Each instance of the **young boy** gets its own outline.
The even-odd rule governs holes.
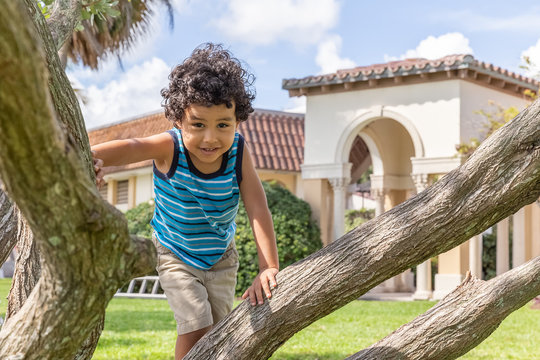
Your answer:
[[[248,147],[244,145],[244,140],[236,131],[240,122],[245,121],[253,110],[251,103],[254,97],[251,87],[253,76],[244,70],[239,61],[219,45],[207,44],[194,50],[191,56],[171,71],[169,87],[162,90],[166,117],[173,123],[173,129],[164,133],[144,138],[112,141],[92,147],[98,184],[103,183],[101,167],[129,164],[152,158],[154,162],[155,213],[151,223],[154,229],[154,240],[158,255],[158,270],[160,281],[176,320],[178,334],[174,359],[182,359],[195,343],[232,309],[238,264],[238,254],[234,245],[235,221],[240,193],[244,202],[257,246],[260,272],[243,295],[243,299],[249,298],[251,305],[262,304],[265,296],[271,298],[271,289],[278,285],[275,279],[279,266],[273,225],[263,188],[254,168]]]

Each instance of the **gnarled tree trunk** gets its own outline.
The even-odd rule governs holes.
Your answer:
[[[10,200],[6,193],[2,190],[1,182],[0,184],[0,260],[0,267],[7,260],[16,244],[20,226],[20,213],[19,211]]]
[[[89,146],[78,102],[71,88],[70,83],[63,70],[65,65],[60,62],[57,56],[57,51],[71,34],[80,16],[81,5],[79,0],[57,0],[47,24],[34,0],[25,0],[26,7],[33,19],[32,23],[44,44],[46,62],[50,76],[48,84],[56,112],[59,116],[60,123],[69,141],[86,161],[87,169],[91,174],[92,170],[88,155]],[[19,216],[7,220],[12,223],[17,222],[19,226],[17,240],[19,253],[8,300],[7,318],[11,317],[21,308],[36,284],[41,274],[41,269],[39,252],[34,243],[33,233],[17,208],[15,213]],[[90,358],[97,345],[104,323],[104,317],[102,317],[91,335],[83,345],[75,358],[81,360]],[[1,243],[7,242],[10,238],[2,232],[0,239]],[[6,207],[2,207],[0,211],[6,211]]]
[[[59,122],[57,109],[64,98],[63,92],[72,93],[70,88],[49,88],[48,76],[54,74],[46,69],[42,39],[36,37],[36,31],[26,9],[20,2],[7,2],[0,20],[0,52],[3,56],[0,71],[0,161],[0,174],[8,192],[26,218],[35,236],[35,240],[43,258],[42,275],[23,307],[5,323],[0,333],[0,358],[51,359],[69,359],[74,357],[77,350],[103,315],[106,305],[121,284],[131,277],[151,270],[155,264],[155,250],[150,240],[129,237],[125,218],[111,206],[102,201],[94,184],[87,139],[83,131],[77,132],[81,139],[68,136],[60,124],[70,124],[84,129],[80,116],[71,120]],[[73,109],[66,109],[61,115],[69,117]],[[55,71],[65,77],[61,68]],[[77,146],[79,139],[86,147]]]

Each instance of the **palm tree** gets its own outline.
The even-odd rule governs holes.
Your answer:
[[[120,55],[134,44],[136,40],[148,32],[151,18],[154,13],[155,3],[161,3],[167,7],[169,18],[170,28],[174,27],[173,8],[170,0],[119,0],[115,8],[121,14],[113,18],[106,14],[94,17],[93,21],[83,20],[81,24],[83,29],[79,31],[74,31],[70,39],[68,39],[60,51],[60,57],[65,68],[68,58],[76,63],[81,62],[92,69],[96,70],[100,61],[106,56],[113,55],[120,59]]]

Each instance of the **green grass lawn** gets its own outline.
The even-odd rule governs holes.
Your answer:
[[[321,360],[342,359],[370,345],[431,307],[435,302],[389,302],[355,301],[313,324],[295,335],[274,354],[272,360],[293,359],[305,360],[317,359]],[[121,360],[126,359],[146,359],[151,360],[172,359],[176,337],[174,318],[165,300],[113,299],[107,309],[105,328],[93,359]],[[540,351],[540,310],[531,310],[529,304],[509,316],[491,336],[460,359],[536,359]],[[9,289],[9,281],[0,278],[0,316],[5,312],[5,296]]]

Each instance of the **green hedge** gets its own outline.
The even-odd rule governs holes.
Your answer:
[[[149,201],[149,202],[140,204],[134,208],[129,210],[125,213],[128,223],[128,229],[130,234],[138,235],[147,238],[151,238],[153,231],[152,227],[150,226],[150,222],[153,216],[154,208],[154,204],[153,200]]]
[[[370,209],[362,208],[357,210],[353,209],[346,210],[345,217],[345,231],[348,232],[366,222],[374,218],[375,216],[375,209]]]
[[[282,269],[295,262],[304,258],[322,247],[319,228],[311,218],[311,208],[306,202],[296,197],[286,189],[274,183],[263,182],[269,208],[272,214],[279,256],[280,268]],[[237,295],[241,295],[250,286],[253,279],[258,273],[258,260],[256,247],[251,230],[248,217],[242,201],[236,218],[237,228],[235,240],[240,257],[240,262],[236,290]]]
[[[263,186],[266,193],[268,203],[273,219],[281,269],[307,256],[322,247],[319,228],[311,218],[311,210],[308,204],[277,184],[263,182]],[[258,273],[258,260],[256,247],[247,214],[241,201],[238,213],[236,218],[237,228],[235,239],[236,245],[240,258],[240,265],[236,289],[237,295],[241,295],[250,285],[253,279]],[[125,213],[130,233],[149,238],[152,236],[152,229],[149,223],[153,215],[154,207],[153,201],[139,205]]]

